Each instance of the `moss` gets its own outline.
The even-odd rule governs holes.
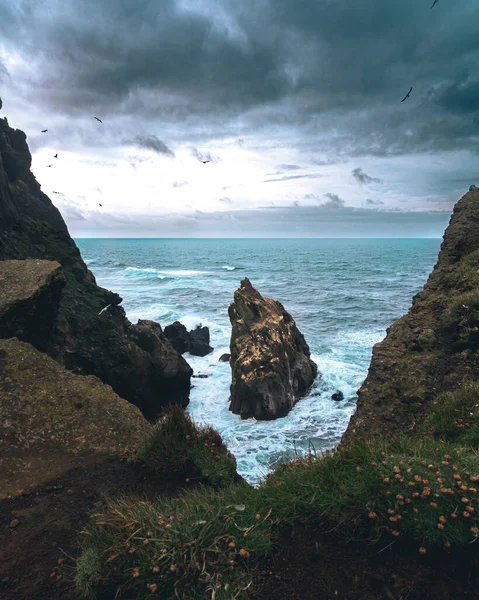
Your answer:
[[[431,349],[435,346],[437,342],[435,332],[431,329],[425,329],[418,337],[418,342],[420,349],[425,351]]]

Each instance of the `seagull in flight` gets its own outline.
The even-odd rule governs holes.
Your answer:
[[[402,102],[403,102],[408,98],[409,98],[410,95],[412,91],[413,87],[412,86],[406,95],[401,101]]]
[[[99,118],[95,116],[94,115],[94,119],[95,119],[101,123],[103,123],[103,121]]]
[[[111,305],[110,303],[109,305],[108,305],[101,310],[98,315],[99,316],[108,309]]]
[[[58,194],[59,194],[61,193],[57,191],[53,191],[53,193]]]
[[[102,207],[102,205],[103,204],[99,203],[99,206]]]
[[[202,160],[200,161],[204,164],[211,162],[208,160]]]
[[[43,130],[40,132],[44,133],[48,131],[48,129],[44,129],[46,130]]]
[[[434,0],[433,5],[432,3],[431,9],[434,7],[439,0]]]
[[[56,154],[55,153],[54,158],[58,158],[58,154]]]
[[[47,166],[47,167],[51,167],[54,165],[52,164],[48,165]]]

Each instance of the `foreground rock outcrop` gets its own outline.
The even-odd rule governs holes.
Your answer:
[[[40,352],[31,345],[15,339],[0,339],[0,495],[20,487],[36,485],[44,478],[52,478],[75,464],[75,458],[87,455],[100,455],[104,457],[119,457],[133,452],[152,430],[152,426],[148,423],[137,408],[114,393],[111,387],[104,384],[96,377],[76,375],[65,369],[47,355]]]
[[[357,409],[343,438],[343,443],[379,435],[391,435],[416,429],[427,415],[429,405],[439,393],[457,388],[465,381],[479,380],[479,188],[472,185],[470,190],[456,205],[448,227],[445,232],[437,263],[423,290],[415,296],[410,311],[390,327],[384,340],[374,346],[372,359],[367,378],[360,389]]]
[[[318,373],[316,364],[311,360],[309,347],[291,316],[279,302],[262,296],[252,285],[248,279],[244,279],[239,289],[235,291],[234,301],[229,308],[229,315],[232,326],[231,351],[232,382],[231,387],[230,410],[244,418],[254,417],[263,420],[273,419],[288,413],[294,405],[309,389]]]
[[[52,335],[52,328],[57,316],[62,290],[65,284],[65,280],[59,263],[54,261],[27,260],[23,261],[14,260],[10,261],[0,261],[0,337],[9,337],[16,336],[22,339],[31,340],[37,348],[43,349],[45,342]]]
[[[202,357],[214,351],[210,344],[210,335],[209,328],[199,325],[193,330],[188,331],[184,325],[178,321],[175,322],[165,327],[164,332],[166,337],[176,351],[181,354],[188,352],[193,355]]]
[[[0,260],[19,259],[42,259],[60,262],[65,282],[55,319],[47,336],[30,330],[28,337],[23,330],[9,331],[9,335],[17,335],[36,345],[68,369],[83,374],[93,374],[112,386],[118,394],[139,407],[148,418],[154,418],[166,404],[179,403],[186,407],[189,399],[191,369],[187,363],[171,346],[158,325],[142,324],[132,325],[119,305],[122,300],[118,295],[97,286],[94,276],[87,268],[59,212],[41,189],[30,170],[31,158],[24,132],[10,128],[6,119],[0,119]],[[108,310],[98,314],[109,304]]]

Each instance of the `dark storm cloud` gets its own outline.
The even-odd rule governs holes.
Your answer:
[[[139,135],[134,137],[134,139],[126,143],[132,144],[140,148],[151,150],[158,154],[165,155],[174,158],[174,153],[164,142],[154,135]]]
[[[0,11],[0,37],[7,50],[19,54],[30,67],[17,81],[24,97],[52,112],[67,115],[100,114],[131,119],[132,126],[139,120],[168,123],[172,127],[208,138],[292,129],[296,131],[294,143],[310,141],[310,153],[321,151],[332,161],[361,156],[392,156],[397,154],[462,149],[478,152],[479,116],[477,109],[479,46],[477,0],[464,0],[460,3],[444,2],[432,12],[425,0],[368,1],[294,0],[212,0],[208,3],[137,0],[64,0],[60,3],[41,3],[36,0],[2,0]],[[406,103],[399,102],[411,85],[415,90]]]
[[[378,178],[372,177],[365,173],[362,169],[358,167],[352,170],[352,174],[355,179],[361,184],[380,183],[382,183],[382,180]]]
[[[376,200],[370,199],[366,199],[366,204],[369,205],[384,205],[384,202],[378,199]]]
[[[300,179],[316,179],[321,176],[315,174],[306,174],[302,175],[288,175],[278,178],[264,180],[263,183],[279,182]]]

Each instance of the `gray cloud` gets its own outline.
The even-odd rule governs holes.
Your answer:
[[[264,180],[263,183],[279,182],[300,179],[316,179],[320,177],[319,175],[315,174],[305,174],[303,175],[288,175],[277,178]]]
[[[352,170],[352,174],[355,180],[362,184],[378,183],[382,183],[382,180],[378,178],[372,177],[365,173],[362,169],[358,167]]]
[[[328,201],[320,205],[321,208],[329,210],[341,210],[345,208],[345,201],[336,194],[331,193],[327,193],[323,195],[329,199]]]
[[[366,204],[369,205],[384,205],[384,202],[379,199],[375,200],[371,199],[366,199]]]
[[[200,161],[208,161],[212,163],[219,162],[220,158],[217,156],[208,152],[201,151],[194,147],[191,150],[191,154]]]
[[[227,204],[231,204],[232,202],[231,198],[227,197],[223,197],[218,200],[221,202]]]
[[[174,158],[174,153],[164,142],[154,135],[136,135],[130,143],[138,147],[144,149],[151,150],[157,154],[169,156],[170,158]]]

